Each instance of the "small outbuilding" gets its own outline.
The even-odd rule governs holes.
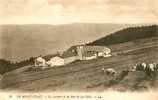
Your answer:
[[[36,67],[41,67],[46,66],[46,60],[40,56],[35,59],[35,64],[34,62],[35,66]]]

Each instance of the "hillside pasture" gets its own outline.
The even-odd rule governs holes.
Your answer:
[[[120,91],[126,91],[128,90],[133,91],[146,90],[154,88],[154,89],[158,87],[157,82],[158,84],[158,76],[156,72],[156,76],[152,78],[148,76],[145,72],[135,71],[137,72],[129,72],[126,74],[123,73],[123,71],[130,70],[132,66],[133,66],[137,63],[146,62],[154,62],[158,61],[158,56],[157,52],[158,50],[157,41],[153,42],[154,41],[150,41],[139,45],[139,46],[134,43],[133,42],[132,48],[120,48],[120,52],[122,50],[130,50],[130,52],[126,52],[116,56],[112,56],[108,58],[99,58],[95,60],[85,61],[77,61],[67,65],[59,67],[49,68],[51,69],[46,69],[42,71],[29,71],[19,72],[13,75],[4,75],[4,77],[1,82],[0,86],[2,90],[7,91],[11,90],[28,91],[34,92],[45,91],[83,91],[87,92],[94,91],[99,91],[101,92],[110,89],[112,89]],[[113,68],[118,72],[116,76],[112,77],[108,76],[100,69],[105,68]],[[118,45],[112,46],[111,46],[113,51],[115,51],[113,48],[119,48],[119,43]],[[131,44],[130,41],[129,44]],[[148,40],[143,40],[146,41]]]

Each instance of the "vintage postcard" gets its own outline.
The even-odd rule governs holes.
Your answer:
[[[0,100],[158,100],[158,22],[158,0],[0,0]]]

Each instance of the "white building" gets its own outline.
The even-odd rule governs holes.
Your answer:
[[[35,67],[41,67],[46,66],[46,62],[44,58],[40,57],[37,57],[35,60]]]
[[[65,64],[64,61],[64,59],[58,56],[56,56],[50,59],[50,60],[46,62],[47,65],[51,67],[56,66],[61,66]]]

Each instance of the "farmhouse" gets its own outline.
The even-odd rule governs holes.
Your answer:
[[[52,57],[50,60],[46,62],[48,66],[52,67],[55,66],[61,66],[65,64],[64,61],[64,59],[58,56],[54,56],[56,57]]]
[[[76,59],[83,60],[88,60],[95,59],[99,57],[107,57],[111,56],[111,49],[105,46],[94,46],[80,45],[75,45],[77,46],[73,46],[70,48],[65,52],[64,52],[63,56],[74,57],[74,56],[78,58]]]
[[[111,55],[111,49],[107,48],[109,47],[103,46],[92,46],[80,45],[76,45],[78,46],[73,46],[66,51],[61,55],[58,55],[54,56],[51,58],[46,62],[46,60],[44,58],[40,57],[38,57],[35,61],[35,66],[47,67],[60,66],[68,64],[77,60],[86,60],[97,59],[99,57],[107,57]]]
[[[78,55],[80,60],[87,60],[96,59],[98,57],[107,57],[111,55],[111,49],[107,48],[109,47],[103,46],[91,46],[79,45],[81,46],[77,46],[77,53]]]
[[[73,62],[78,59],[78,56],[65,57],[61,57],[57,56],[56,57],[52,57],[49,61],[46,62],[47,65],[51,67],[56,66],[60,66],[68,64],[72,62]]]

